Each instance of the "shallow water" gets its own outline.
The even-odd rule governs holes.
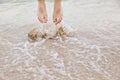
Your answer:
[[[3,3],[0,4],[0,80],[120,80],[120,44],[120,8],[119,0],[75,0],[68,0],[70,1],[63,2],[63,6],[64,16],[63,24],[66,24],[74,29],[75,33],[74,37],[69,37],[62,41],[61,39],[55,40],[46,40],[44,39],[40,41],[34,42],[29,42],[27,38],[27,33],[35,27],[37,27],[41,25],[37,19],[36,15],[37,11],[37,2],[33,2]],[[51,16],[52,12],[48,7],[52,7],[52,3],[47,2],[47,9],[50,16]],[[50,22],[52,22],[51,17],[48,18]]]

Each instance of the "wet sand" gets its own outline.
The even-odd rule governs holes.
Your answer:
[[[120,1],[118,0],[79,0],[78,2],[73,0],[63,2],[63,6],[64,16],[63,24],[66,24],[74,29],[75,33],[74,37],[69,37],[62,41],[61,39],[55,40],[48,40],[44,39],[40,41],[33,42],[29,42],[27,37],[27,33],[35,27],[42,25],[38,21],[36,15],[36,11],[37,4],[36,2],[14,3],[8,3],[0,4],[0,80],[120,80],[120,24]],[[53,3],[47,2],[47,8],[49,15],[52,15],[52,11],[48,8],[52,6]],[[52,23],[51,17],[49,17],[49,18]]]

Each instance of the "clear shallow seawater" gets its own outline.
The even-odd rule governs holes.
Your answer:
[[[72,27],[75,31],[75,35],[72,37],[68,37],[64,42],[60,39],[56,40],[43,40],[32,43],[28,41],[27,37],[27,33],[35,27],[37,27],[41,25],[37,19],[37,1],[27,2],[17,2],[6,2],[0,0],[0,56],[0,80],[120,80],[120,43],[120,14],[119,16],[120,10],[120,4],[119,0],[75,0],[70,0],[63,3],[63,9],[64,15],[63,24],[67,24],[67,25]],[[49,22],[53,22],[52,21],[51,17],[52,13],[51,7],[52,9],[53,4],[47,1],[47,10],[49,14]]]

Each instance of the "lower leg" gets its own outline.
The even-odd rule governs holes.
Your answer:
[[[54,0],[54,8],[53,17],[53,21],[56,25],[62,21],[62,17],[63,17],[61,5],[61,0]]]
[[[47,22],[47,13],[46,9],[45,0],[38,0],[38,18],[40,22],[45,23]]]

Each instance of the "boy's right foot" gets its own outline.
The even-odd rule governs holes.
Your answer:
[[[38,7],[39,5],[38,10],[38,20],[42,23],[46,23],[48,21],[47,17],[48,19],[47,14],[46,8],[44,0],[39,0],[38,3]]]

